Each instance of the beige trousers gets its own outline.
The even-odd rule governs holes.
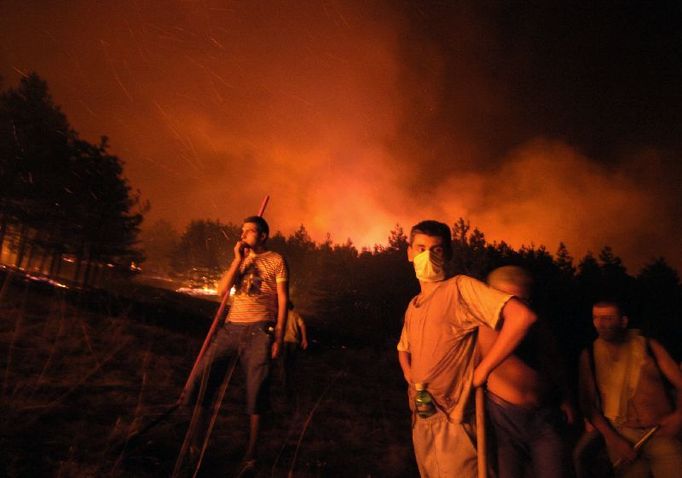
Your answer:
[[[475,478],[477,474],[477,457],[475,441],[475,426],[470,423],[450,423],[441,411],[426,419],[415,417],[412,435],[417,464],[422,478]]]
[[[674,438],[657,436],[655,433],[650,440],[639,450],[638,458],[631,464],[619,466],[615,475],[620,478],[647,478],[651,476],[655,478],[676,478],[682,476],[682,442]],[[634,444],[643,436],[647,429],[623,427],[616,427],[618,432]],[[614,457],[609,450],[609,457],[614,463]]]

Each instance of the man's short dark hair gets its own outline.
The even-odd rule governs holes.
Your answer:
[[[445,260],[450,260],[453,254],[452,247],[451,230],[446,224],[433,220],[426,220],[418,223],[411,228],[409,240],[411,246],[416,234],[424,234],[433,237],[441,237],[444,251]]]
[[[242,221],[245,223],[254,223],[256,226],[259,234],[265,234],[266,238],[269,237],[269,226],[267,222],[260,216],[249,216]]]
[[[608,297],[600,298],[594,302],[593,307],[616,307],[620,316],[626,315],[623,303],[619,300],[615,298]]]

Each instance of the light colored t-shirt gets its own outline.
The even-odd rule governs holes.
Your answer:
[[[272,251],[267,251],[257,254],[252,251],[241,264],[235,283],[235,294],[227,318],[229,322],[250,323],[264,321],[276,321],[277,315],[277,283],[288,281],[288,269],[286,263],[281,255]]]
[[[441,282],[431,295],[422,298],[416,307],[414,298],[410,303],[405,314],[405,320],[400,340],[397,346],[398,350],[410,353],[412,381],[425,383],[436,404],[455,422],[462,422],[468,411],[476,354],[476,330],[480,325],[496,328],[503,307],[512,296],[498,291],[471,277],[460,275]],[[410,406],[413,407],[413,388],[410,386]]]
[[[301,339],[301,327],[303,324],[303,319],[297,311],[293,310],[289,310],[288,312],[285,330],[284,335],[284,342],[300,343]]]

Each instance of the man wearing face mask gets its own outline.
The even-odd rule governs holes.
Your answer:
[[[407,382],[409,401],[413,414],[413,442],[417,463],[422,477],[476,477],[477,469],[472,389],[484,384],[492,370],[511,354],[536,319],[535,313],[513,296],[496,290],[473,278],[462,275],[446,278],[445,265],[452,257],[451,233],[447,224],[429,220],[420,222],[411,229],[407,260],[413,262],[421,293],[412,299],[407,309],[401,337],[397,347],[400,364]],[[503,318],[498,338],[485,357],[476,366],[476,343],[478,326],[496,328]],[[436,412],[427,418],[423,418],[415,413],[416,384],[423,384],[432,398]]]

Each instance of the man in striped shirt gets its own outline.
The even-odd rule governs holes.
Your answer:
[[[234,259],[220,281],[218,288],[219,295],[223,296],[234,286],[235,291],[232,303],[224,326],[218,330],[202,362],[198,376],[207,381],[205,394],[199,400],[205,409],[203,415],[208,416],[208,409],[217,397],[216,392],[235,360],[239,361],[246,376],[247,412],[250,416],[250,428],[249,441],[244,459],[244,465],[253,468],[261,414],[269,408],[268,386],[270,371],[270,361],[278,356],[281,350],[288,303],[288,271],[286,263],[281,255],[266,248],[269,231],[268,223],[260,216],[252,216],[245,219],[242,228],[241,239],[234,245]],[[196,381],[193,392],[188,395],[196,400],[200,380]]]

